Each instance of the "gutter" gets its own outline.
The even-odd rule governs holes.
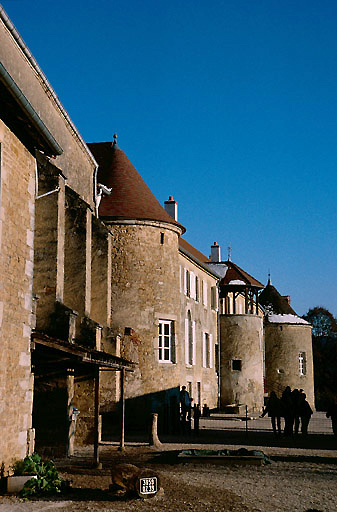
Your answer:
[[[6,86],[17,101],[23,110],[27,115],[38,132],[42,134],[44,138],[48,143],[52,152],[52,156],[58,156],[62,154],[63,150],[39,116],[29,101],[7,71],[0,61],[0,78]]]
[[[81,136],[64,108],[48,80],[44,74],[13,24],[10,19],[1,5],[0,6],[0,18],[13,37],[24,54],[32,66],[39,76],[50,95],[54,100],[63,116],[66,120],[70,126],[73,132],[76,137],[80,142],[92,163],[97,167],[97,163],[82,137]]]

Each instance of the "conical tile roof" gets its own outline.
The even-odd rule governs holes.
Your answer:
[[[103,142],[101,143],[88,143],[88,147],[94,156],[99,166],[97,180],[98,182],[112,189],[111,195],[103,195],[99,208],[99,214],[102,219],[107,220],[150,220],[159,221],[176,225],[184,232],[185,228],[172,218],[165,210],[158,201],[123,151],[115,143],[109,142]]]
[[[296,312],[292,308],[288,302],[277,290],[269,281],[265,289],[261,293],[259,297],[259,303],[267,309],[271,313],[279,315],[296,315]]]

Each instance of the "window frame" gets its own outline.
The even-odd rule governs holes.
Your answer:
[[[307,373],[306,368],[306,352],[304,351],[299,351],[298,357],[299,371],[299,375],[302,376],[306,376]]]
[[[158,328],[158,361],[161,363],[167,363],[171,364],[175,363],[174,350],[174,321],[165,319],[159,319]],[[165,332],[165,326],[169,327],[168,328],[168,332]]]

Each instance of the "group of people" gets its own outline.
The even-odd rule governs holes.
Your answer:
[[[303,389],[296,389],[292,390],[288,385],[284,390],[279,399],[274,391],[271,392],[267,403],[261,415],[263,418],[267,413],[271,420],[273,431],[275,436],[282,436],[281,418],[284,418],[283,436],[289,436],[298,435],[300,429],[303,436],[307,436],[309,423],[313,412],[307,400]],[[183,433],[191,433],[191,422],[193,417],[194,431],[197,434],[199,430],[199,420],[201,416],[209,416],[209,408],[205,404],[202,413],[199,404],[193,405],[193,400],[186,389],[186,386],[182,386],[179,399],[180,403],[180,420],[181,428]],[[337,438],[337,398],[327,411],[326,416],[331,419],[334,434]]]
[[[284,436],[292,436],[293,434],[298,435],[300,426],[301,426],[301,432],[305,437],[308,433],[308,426],[313,412],[302,389],[298,390],[298,389],[291,390],[290,386],[287,386],[283,392],[281,398],[277,397],[276,393],[272,391],[266,406],[261,416],[264,417],[267,413],[271,420],[274,434],[279,436],[282,434],[281,425],[281,418],[284,418],[284,428],[283,432]]]

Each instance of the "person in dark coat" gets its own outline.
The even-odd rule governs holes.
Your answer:
[[[329,406],[327,411],[326,416],[327,418],[331,418],[332,423],[332,427],[334,435],[337,437],[337,398],[336,396],[334,403]]]
[[[294,407],[292,395],[290,386],[287,386],[282,394],[281,401],[284,419],[285,420],[284,431],[284,436],[293,436],[294,414]]]
[[[199,404],[195,404],[193,410],[194,429],[194,434],[197,435],[198,435],[199,431],[199,422],[201,414],[200,406]]]
[[[180,392],[180,397],[181,419],[181,423],[183,432],[185,432],[186,428],[187,426],[188,428],[188,422],[190,422],[191,416],[191,400],[188,391],[186,390],[186,386],[182,386],[182,388]]]
[[[272,391],[266,406],[261,416],[263,418],[267,412],[269,418],[270,416],[274,435],[281,435],[281,404],[279,399],[274,391]]]
[[[307,435],[308,433],[308,426],[313,412],[309,404],[306,399],[306,394],[304,393],[300,393],[299,396],[299,402],[298,409],[301,421],[301,429],[302,435]]]
[[[295,435],[298,435],[300,422],[300,411],[299,413],[300,397],[301,393],[298,389],[294,389],[291,394],[292,398],[293,405],[294,419],[294,431]]]

